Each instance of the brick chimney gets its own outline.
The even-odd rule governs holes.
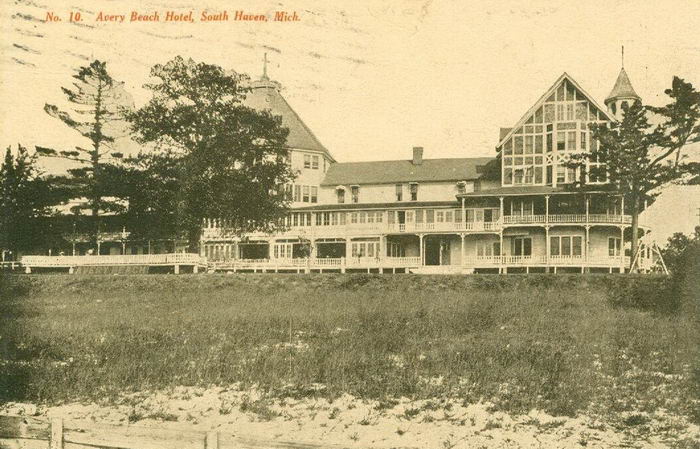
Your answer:
[[[423,147],[413,147],[413,158],[412,163],[415,165],[421,165],[423,161]]]

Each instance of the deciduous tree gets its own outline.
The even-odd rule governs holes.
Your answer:
[[[153,93],[150,101],[130,117],[140,143],[152,143],[171,148],[181,157],[176,215],[192,249],[198,245],[204,218],[219,218],[231,232],[242,233],[256,230],[271,231],[289,204],[283,188],[294,178],[287,160],[288,151],[285,145],[288,132],[281,124],[281,118],[246,107],[242,102],[248,89],[246,76],[226,71],[217,66],[177,57],[167,63],[152,67],[151,76],[158,81],[145,86]]]

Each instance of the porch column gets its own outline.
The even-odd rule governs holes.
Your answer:
[[[545,259],[547,268],[547,272],[549,272],[550,264],[550,245],[549,230],[550,226],[546,225],[545,227],[544,225],[545,233],[545,252],[546,250]]]
[[[500,205],[500,214],[501,220],[503,220],[504,214],[504,197],[500,196],[502,197],[499,197]]]
[[[586,223],[589,223],[590,219],[589,218],[589,196],[587,195],[585,195],[585,203],[586,219]]]
[[[461,218],[462,228],[465,229],[466,229],[466,222],[465,203],[465,198],[461,198]]]
[[[502,227],[499,233],[500,240],[499,247],[500,245],[499,264],[499,273],[503,272],[504,263],[503,262],[505,251],[504,252],[503,241],[503,231]],[[503,208],[503,200],[501,197],[501,211]]]
[[[423,241],[424,235],[422,234],[418,234],[419,240],[419,254],[421,262],[421,266],[424,266],[425,264],[424,243],[424,239]]]
[[[461,242],[461,261],[460,265],[465,267],[465,234],[463,233],[460,234]]]
[[[545,195],[545,223],[549,223],[549,195]]]
[[[586,270],[589,271],[590,269],[589,265],[590,261],[589,253],[590,247],[590,225],[586,225],[585,228],[585,243],[584,252],[585,250],[584,258],[586,266]]]
[[[268,259],[273,259],[273,253],[274,255],[273,248],[275,240],[273,239],[269,239],[268,242]]]
[[[625,264],[625,255],[624,234],[624,226],[620,226],[620,241],[621,239],[620,248],[620,272],[624,274]],[[623,197],[623,201],[624,203],[624,199]]]
[[[624,195],[621,195],[621,209],[620,213],[621,217],[621,223],[624,223],[625,207]]]

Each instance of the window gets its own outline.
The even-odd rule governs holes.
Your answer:
[[[307,168],[311,168],[311,155],[305,154],[304,157],[304,168],[309,169]]]
[[[566,145],[566,133],[564,132],[557,132],[557,151],[565,151]]]
[[[566,167],[558,164],[557,169],[557,183],[565,183],[566,181]]]
[[[395,185],[396,191],[396,201],[400,202],[401,200],[402,202],[403,185],[401,184],[397,184]]]
[[[570,131],[568,132],[567,133],[567,150],[570,151],[575,151],[576,149],[576,131]]]
[[[353,212],[349,215],[351,215],[351,223],[355,224],[358,223],[358,214],[357,212]]]
[[[512,241],[511,254],[514,256],[531,256],[532,252],[532,239],[529,237],[515,237]]]
[[[582,256],[582,236],[552,236],[550,239],[550,256]]]
[[[410,189],[411,201],[417,201],[418,195],[418,184],[416,183],[411,183],[410,185]]]
[[[444,221],[444,212],[442,211],[437,211],[436,214],[436,222],[441,223]]]
[[[337,192],[337,202],[341,204],[345,202],[345,190],[343,189],[337,189],[336,194]]]
[[[319,169],[319,156],[315,155],[313,155],[312,158],[311,168],[314,169]]]
[[[311,203],[317,203],[318,201],[318,187],[316,186],[311,186]]]
[[[359,223],[362,224],[366,223],[366,212],[360,212],[359,215]]]
[[[299,185],[294,185],[294,201],[297,202],[301,202],[301,186]]]
[[[585,132],[581,132],[581,148],[582,150],[586,150],[587,148],[587,132],[583,131]]]
[[[351,192],[352,202],[354,203],[358,203],[359,201],[359,186],[351,186]]]
[[[302,201],[308,203],[310,199],[310,187],[308,186],[303,186],[303,190]]]

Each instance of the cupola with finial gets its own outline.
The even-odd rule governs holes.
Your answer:
[[[263,88],[279,90],[281,89],[281,84],[278,82],[270,79],[267,72],[268,62],[267,53],[264,53],[263,64],[263,73],[259,79],[251,82],[251,87],[254,89]]]
[[[631,106],[636,101],[641,101],[641,98],[635,91],[624,68],[624,45],[622,48],[622,67],[615,84],[611,92],[605,100],[605,104],[612,115],[618,120],[622,120],[624,113],[624,108]]]

